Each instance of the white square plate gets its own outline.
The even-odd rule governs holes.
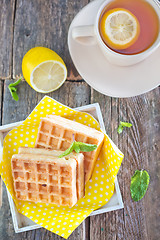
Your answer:
[[[13,221],[14,228],[16,233],[27,231],[39,228],[41,228],[42,227],[36,224],[31,220],[18,212],[15,205],[13,200],[10,194],[7,190],[10,207]],[[118,181],[116,178],[115,183],[115,190],[113,195],[107,204],[106,204],[102,207],[92,212],[90,215],[91,216],[111,211],[123,208],[123,203],[119,187]],[[90,114],[99,122],[100,126],[104,133],[105,133],[105,128],[100,107],[98,103],[88,105],[77,108],[75,109],[77,110],[89,113]],[[0,144],[1,142],[0,151],[2,157],[3,143],[4,138],[8,132],[14,128],[22,123],[23,121],[19,122],[18,122],[6,125],[0,126]]]

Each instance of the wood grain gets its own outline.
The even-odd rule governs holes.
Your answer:
[[[22,82],[18,87],[19,102],[16,102],[12,99],[8,89],[8,84],[12,82],[6,79],[4,88],[3,113],[3,118],[2,123],[5,124],[18,121],[25,119],[28,115],[43,97],[45,94],[39,94],[32,90],[30,86],[26,82]],[[30,239],[39,240],[46,239],[50,240],[51,239],[58,240],[62,238],[44,229],[40,229],[19,234],[15,234],[13,228],[12,219],[10,213],[9,207],[8,200],[5,189],[3,189],[4,193],[3,200],[3,205],[0,211],[0,240],[13,239],[19,240],[21,239],[32,240]],[[90,98],[90,87],[86,83],[70,82],[65,82],[65,84],[58,90],[48,95],[64,104],[68,105],[70,107],[76,107],[84,105],[89,104]],[[78,239],[79,240],[85,239],[85,233],[83,230],[83,225],[81,224],[71,235],[68,240],[74,240]]]
[[[42,46],[47,47],[57,52],[63,59],[67,66],[68,72],[68,80],[79,80],[81,79],[71,60],[68,49],[67,40],[67,35],[70,24],[74,17],[82,7],[88,3],[87,0],[76,1],[70,0],[53,0],[39,0],[35,1],[29,0],[25,1],[21,0],[17,0],[15,20],[13,50],[13,70],[14,76],[21,73],[21,67],[22,59],[25,53],[30,49],[36,46]]]
[[[3,97],[3,87],[4,83],[1,79],[0,82],[0,101],[1,99],[0,104],[0,109],[2,109],[2,107],[3,101],[2,103]],[[2,192],[3,194],[2,183],[2,179],[0,175],[0,209],[2,205],[2,194],[3,196]],[[0,113],[0,124],[2,124],[2,110]],[[1,162],[1,158],[0,160]]]
[[[105,240],[112,239],[130,239],[139,240],[144,239],[148,240],[152,239],[155,240],[159,238],[160,220],[160,211],[158,198],[160,197],[160,189],[158,185],[160,174],[160,167],[158,163],[160,156],[158,149],[159,149],[160,143],[159,129],[160,115],[159,88],[156,89],[146,94],[137,97],[125,99],[118,99],[112,98],[110,102],[110,97],[104,96],[94,90],[92,94],[92,101],[97,101],[100,103],[107,130],[109,124],[110,126],[109,135],[112,136],[113,141],[117,144],[125,156],[121,167],[118,176],[121,191],[124,203],[124,210],[121,210],[96,216],[90,218],[90,240],[99,239]],[[136,169],[145,169],[150,173],[151,181],[148,190],[144,198],[140,202],[136,203],[131,200],[129,186],[130,188],[130,179]],[[120,120],[131,122],[134,126],[130,129],[125,129],[121,135],[117,135],[116,130]],[[106,109],[108,109],[108,114],[106,114]]]
[[[0,79],[3,79],[11,77],[11,73],[12,57],[12,50],[13,44],[12,46],[13,38],[13,32],[14,14],[15,4],[15,0],[2,0],[0,4],[0,47],[0,63],[1,67],[0,74]]]

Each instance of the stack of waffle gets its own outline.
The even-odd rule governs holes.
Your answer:
[[[76,122],[54,115],[50,115],[42,119],[40,124],[37,138],[35,148],[28,148],[20,147],[18,154],[12,155],[12,172],[14,183],[14,187],[17,199],[38,202],[50,203],[63,206],[73,206],[80,198],[84,197],[85,184],[91,177],[95,163],[103,143],[104,136],[101,132]],[[73,134],[76,141],[91,144],[97,144],[97,149],[91,152],[77,153],[72,152],[72,153],[62,158],[58,157],[63,151],[70,147],[70,146],[73,141]]]

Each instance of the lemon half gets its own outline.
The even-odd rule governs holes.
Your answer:
[[[107,44],[111,47],[117,49],[125,49],[129,47],[133,44],[135,43],[139,36],[140,30],[140,25],[138,20],[134,14],[127,10],[122,8],[116,8],[111,10],[110,10],[103,15],[101,22],[101,31]]]
[[[37,47],[30,49],[25,55],[22,61],[22,69],[23,75],[25,79],[32,88],[38,92],[44,93],[48,93],[53,91],[57,89],[63,84],[67,77],[67,69],[61,57],[56,53],[50,49],[43,47]]]

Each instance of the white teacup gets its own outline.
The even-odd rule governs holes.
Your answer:
[[[156,40],[152,45],[151,47],[140,53],[135,54],[131,55],[126,55],[118,53],[110,49],[103,41],[100,34],[99,29],[99,20],[102,12],[107,4],[113,0],[105,0],[101,5],[98,10],[95,21],[94,25],[86,26],[78,26],[73,28],[72,31],[72,37],[81,44],[90,45],[96,44],[98,43],[104,55],[110,63],[121,66],[129,66],[140,62],[145,59],[155,51],[160,45],[160,30]],[[154,0],[146,0],[154,9],[159,17],[159,22],[160,20],[160,7],[159,3]]]

